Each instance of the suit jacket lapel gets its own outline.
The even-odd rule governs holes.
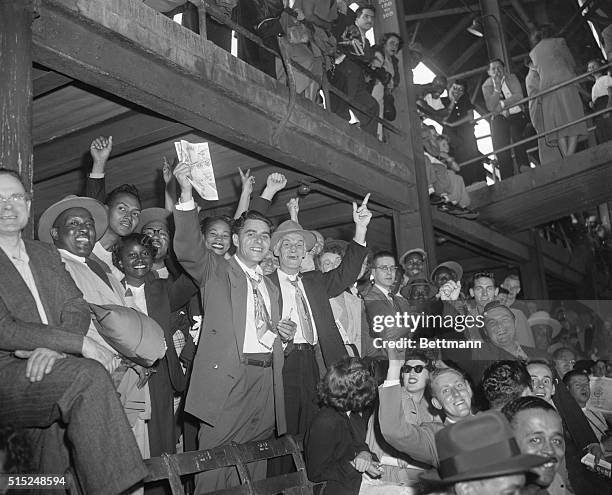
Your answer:
[[[277,292],[277,296],[279,311],[279,315],[283,314],[283,303],[282,294],[280,288],[280,282],[278,272],[274,271],[273,273],[265,278],[267,286],[273,285]],[[270,287],[268,290],[270,291]],[[277,321],[279,320],[274,320]]]
[[[37,311],[33,312],[31,308],[36,308],[36,304],[33,296],[19,273],[4,251],[0,248],[0,273],[2,273],[2,282],[0,285],[0,293],[7,304],[9,311],[13,312],[17,310],[13,315],[18,318],[28,321],[41,322]]]
[[[245,334],[246,310],[248,285],[245,274],[233,257],[228,262],[228,274],[230,286],[230,300],[233,318],[233,326],[235,330],[239,353],[242,354],[244,342]]]

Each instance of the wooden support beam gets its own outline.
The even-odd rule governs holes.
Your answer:
[[[461,14],[473,14],[469,17],[473,18],[473,17],[480,14],[480,5],[476,3],[473,4],[465,5],[461,7],[456,7],[445,9],[426,9],[428,10],[417,14],[410,14],[405,16],[405,21],[408,22],[417,21]],[[513,3],[510,1],[503,1],[505,2],[500,2],[502,6],[509,6]],[[538,0],[524,0],[523,3],[534,3]]]
[[[284,126],[289,101],[287,88],[228,53],[137,2],[120,0],[102,0],[95,2],[81,2],[73,0],[43,0],[34,32],[34,56],[41,64],[157,112],[165,116],[316,177],[362,194],[370,191],[389,207],[412,208],[414,201],[405,195],[406,185],[414,182],[413,172],[406,165],[410,159],[392,147],[383,145],[374,138],[350,126],[337,116],[326,114],[319,106],[299,98]]]
[[[511,240],[506,236],[483,225],[478,222],[465,220],[457,217],[434,210],[432,214],[435,229],[449,237],[453,237],[475,245],[481,248],[489,250],[498,255],[517,262],[524,261],[528,261],[530,255],[527,246],[516,241]]]
[[[35,99],[46,94],[61,88],[73,82],[72,79],[53,71],[48,71],[43,74],[38,74],[38,77],[33,78],[33,98]]]
[[[442,17],[467,13],[479,13],[480,7],[478,4],[474,4],[470,6],[457,7],[445,9],[434,10],[430,10],[426,12],[422,12],[418,14],[413,14],[405,15],[405,21],[408,22],[417,21]]]
[[[422,142],[420,129],[421,121],[416,109],[416,98],[413,81],[413,73],[411,69],[411,61],[408,50],[402,50],[400,59],[399,70],[402,75],[399,86],[394,91],[397,110],[397,124],[404,132],[408,138],[391,135],[390,142],[399,148],[405,147],[408,158],[408,162],[414,181],[414,187],[409,188],[404,183],[404,193],[406,197],[412,197],[414,205],[409,208],[396,208],[394,215],[394,226],[397,248],[401,249],[405,246],[416,247],[424,249],[430,259],[435,263],[435,241],[428,192],[428,183],[422,148]],[[404,39],[408,39],[406,23],[401,21],[404,17],[404,3],[400,1],[390,3],[379,0],[379,14],[376,20],[375,29],[379,32],[398,32]]]
[[[34,182],[39,183],[61,175],[76,169],[81,169],[85,163],[90,161],[89,154],[89,148],[92,141],[99,136],[113,136],[113,147],[112,158],[135,150],[191,132],[191,128],[164,118],[140,113],[133,111],[129,111],[116,118],[110,119],[100,124],[82,129],[60,139],[40,144],[35,147],[35,154],[36,170],[34,176]]]
[[[612,198],[609,185],[612,181],[612,141],[597,146],[504,180],[491,186],[479,189],[471,193],[472,205],[480,214],[480,220],[488,223],[505,232],[518,232],[559,218],[572,212],[595,206]]]
[[[470,46],[455,60],[449,68],[448,72],[452,74],[462,67],[468,61],[479,51],[486,47],[483,38],[474,38],[474,40]],[[457,78],[453,75],[453,79]]]
[[[530,235],[532,243],[530,247],[530,258],[527,262],[520,264],[521,280],[521,286],[524,299],[533,299],[544,300],[548,299],[548,291],[546,283],[545,266],[541,239],[535,231],[530,231]]]
[[[432,48],[428,50],[427,57],[434,58],[441,51],[462,32],[469,27],[472,21],[472,17],[466,16],[457,22],[454,27],[447,31],[447,32]]]
[[[25,182],[26,190],[32,191],[33,161],[32,138],[31,130],[32,124],[32,67],[31,56],[33,4],[32,0],[5,0],[0,3],[0,166],[18,171]],[[24,231],[24,236],[33,238],[33,223],[31,219]]]

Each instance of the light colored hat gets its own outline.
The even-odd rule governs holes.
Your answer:
[[[316,236],[310,231],[304,230],[300,225],[300,224],[291,220],[287,220],[282,222],[273,233],[271,237],[271,242],[270,249],[274,250],[277,243],[286,235],[292,233],[300,234],[304,239],[306,251],[310,251],[314,246],[316,242]]]
[[[551,317],[548,312],[544,311],[536,311],[528,318],[528,322],[530,326],[539,325],[546,325],[551,327],[553,332],[551,338],[555,338],[559,334],[561,330],[561,325],[559,321]]]
[[[425,251],[423,249],[419,248],[412,248],[401,255],[399,259],[399,263],[403,266],[406,258],[410,255],[416,253],[420,254],[425,262],[427,259],[427,255]]]
[[[38,239],[45,242],[53,244],[54,242],[50,232],[55,221],[61,213],[72,208],[84,208],[91,214],[95,222],[96,234],[96,242],[103,236],[108,226],[108,219],[107,212],[103,205],[98,201],[92,198],[73,195],[69,195],[47,208],[40,217],[38,225]]]

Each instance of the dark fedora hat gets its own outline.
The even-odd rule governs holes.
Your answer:
[[[545,463],[548,459],[544,457],[528,454],[522,454],[515,439],[510,425],[505,417],[499,411],[487,411],[446,427],[439,431],[435,436],[436,448],[440,458],[438,469],[426,472],[421,477],[425,480],[451,484],[455,482],[497,477],[526,472],[532,468]]]

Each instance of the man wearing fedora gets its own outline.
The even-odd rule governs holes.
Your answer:
[[[440,462],[437,470],[428,471],[420,477],[423,481],[446,487],[446,493],[457,495],[518,495],[521,489],[525,485],[526,475],[530,470],[547,462],[546,457],[521,453],[511,427],[505,417],[497,411],[489,411],[444,428],[437,433],[435,439],[436,448],[440,453]]]
[[[315,244],[316,240],[312,232],[304,230],[296,221],[288,220],[281,223],[272,235],[270,247],[279,260],[279,267],[269,278],[279,288],[281,314],[283,318],[295,322],[297,327],[294,337],[287,348],[283,374],[288,433],[297,435],[305,433],[316,413],[316,386],[324,369],[319,369],[316,356],[319,351],[322,357],[321,366],[327,367],[348,355],[334,317],[329,299],[337,296],[357,281],[367,252],[365,245],[367,228],[372,215],[367,208],[368,195],[359,208],[353,202],[353,220],[355,224],[355,236],[348,245],[339,267],[324,273],[316,270],[300,273],[302,260]]]
[[[561,331],[561,326],[560,322],[552,318],[548,312],[544,311],[535,311],[528,319],[528,323],[531,329],[533,335],[535,347],[540,350],[546,352],[551,352],[549,349],[553,340]]]
[[[109,375],[117,365],[112,353],[86,335],[90,322],[90,311],[80,292],[62,263],[56,249],[47,243],[23,239],[20,233],[28,222],[31,200],[20,176],[12,170],[0,169],[0,272],[2,276],[0,295],[0,422],[18,428],[27,428],[33,444],[33,465],[38,473],[62,473],[72,464],[84,492],[93,495],[120,494],[144,478],[147,472]],[[75,235],[74,243],[80,245],[85,239]],[[94,220],[90,217],[85,220],[90,230]]]

